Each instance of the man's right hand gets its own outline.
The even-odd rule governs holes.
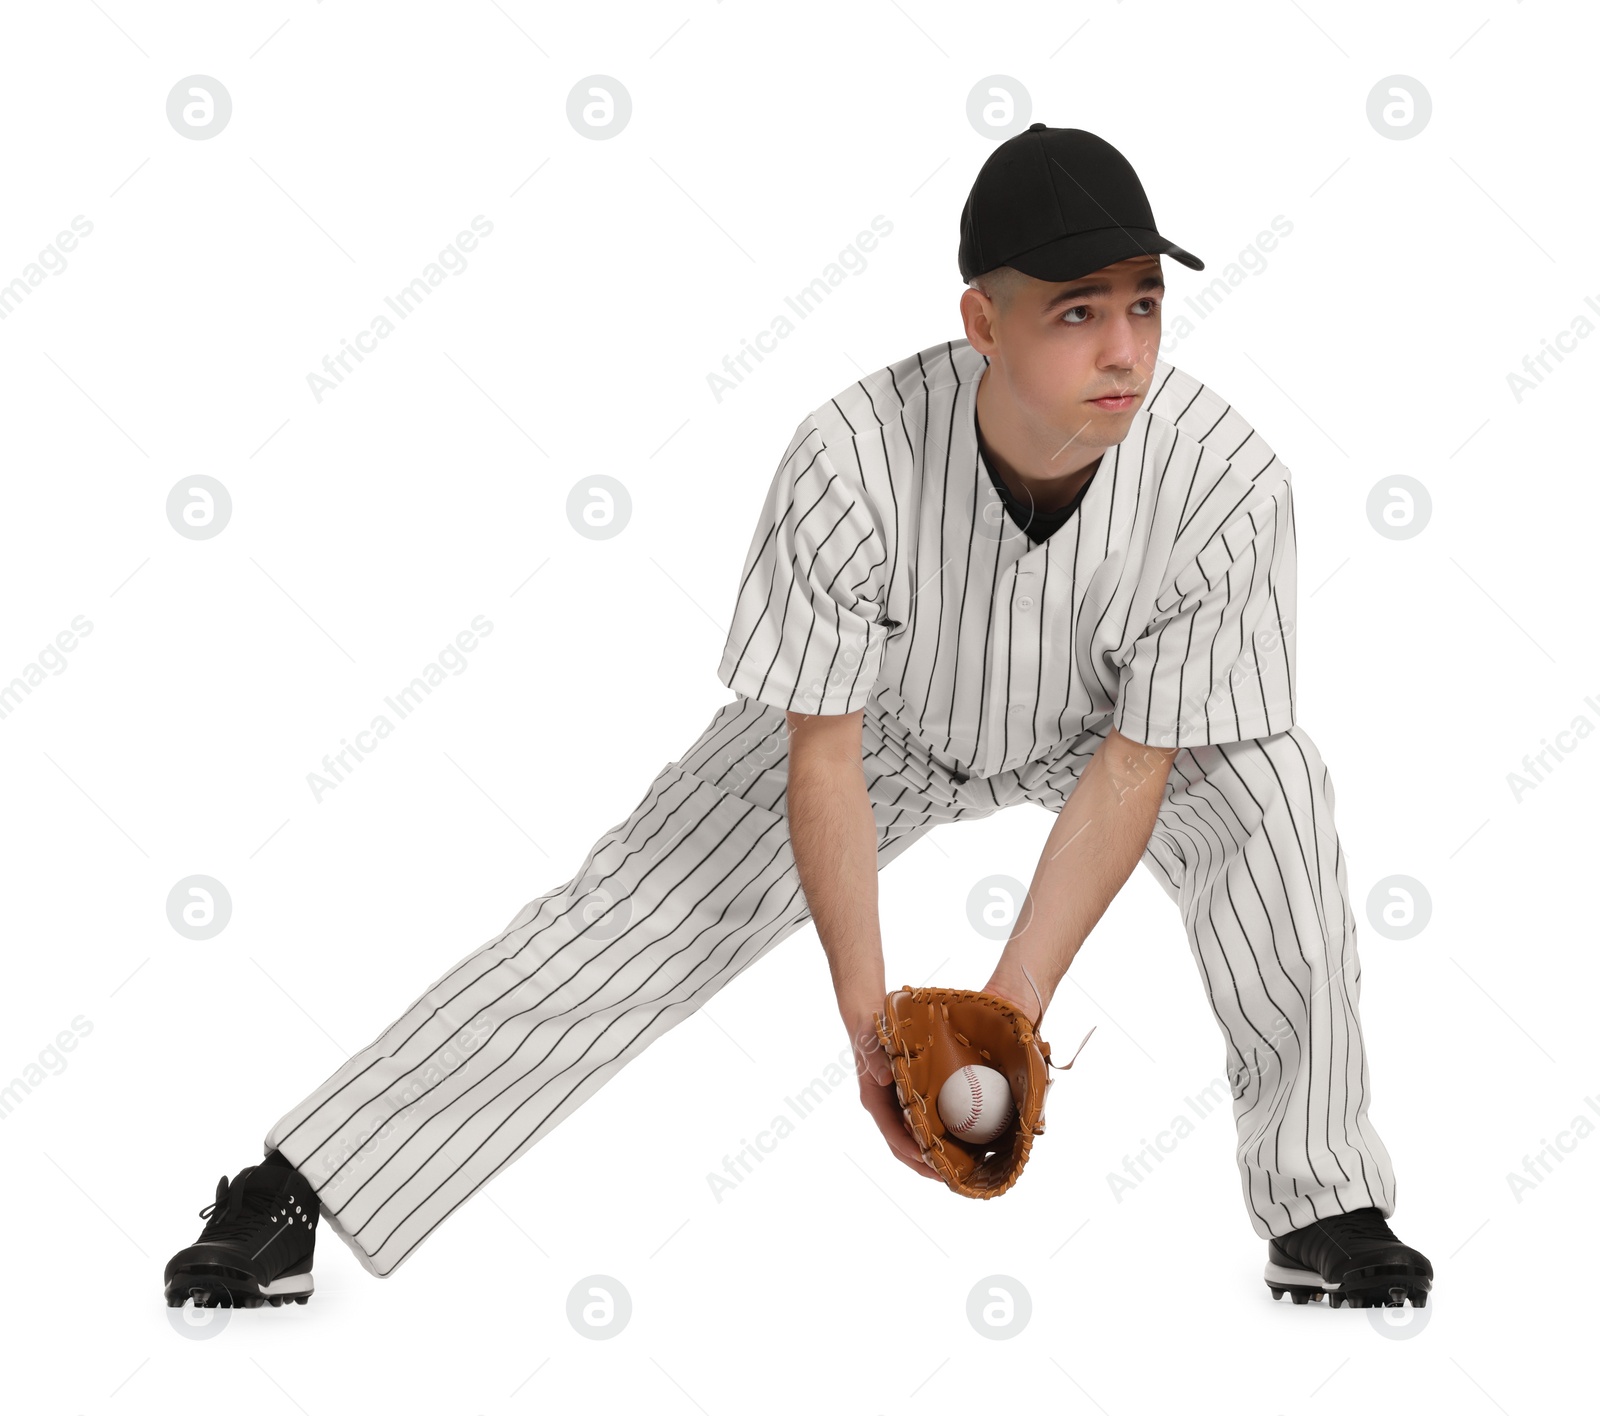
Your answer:
[[[941,1183],[941,1178],[923,1159],[917,1142],[906,1127],[895,1089],[891,1067],[877,1035],[871,1013],[852,1024],[850,1028],[862,1103],[884,1136],[896,1158],[918,1173]]]
[[[903,1121],[889,1066],[876,1033],[872,1013],[882,1005],[886,993],[877,896],[879,834],[863,768],[863,708],[844,714],[810,715],[789,710],[786,715],[788,754],[785,806],[793,854],[810,915],[827,955],[841,1017],[851,1035],[861,1100],[897,1158],[913,1170],[938,1181],[939,1175],[922,1159],[920,1148]]]

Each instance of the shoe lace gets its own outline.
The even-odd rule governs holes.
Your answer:
[[[248,1188],[244,1182],[250,1172],[246,1170],[230,1183],[224,1176],[219,1182],[217,1199],[199,1211],[199,1217],[207,1220],[200,1239],[207,1241],[226,1241],[246,1238],[259,1230],[260,1222],[275,1208],[275,1197],[263,1190]]]

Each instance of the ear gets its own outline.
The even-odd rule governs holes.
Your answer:
[[[963,292],[960,301],[960,311],[967,340],[978,352],[991,357],[998,350],[997,333],[998,313],[993,303],[978,289],[968,286]]]

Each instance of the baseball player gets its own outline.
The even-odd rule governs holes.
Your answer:
[[[1164,256],[1197,271],[1203,262],[1159,233],[1140,180],[1122,154],[1092,133],[1037,124],[996,147],[976,178],[961,217],[962,338],[925,347],[843,389],[800,420],[772,478],[742,571],[718,676],[734,695],[679,758],[660,769],[631,813],[593,845],[573,879],[528,902],[502,932],[439,976],[398,1019],[266,1131],[264,1160],[220,1181],[202,1235],[166,1266],[168,1303],[250,1305],[307,1299],[319,1216],[373,1275],[389,1276],[445,1219],[661,1036],[808,921],[816,925],[857,1060],[861,1098],[898,1160],[934,1177],[902,1120],[872,1019],[885,998],[876,873],[935,827],[1031,802],[1057,815],[1022,909],[985,989],[1040,1017],[1076,952],[1139,860],[1177,906],[1226,1047],[1244,1200],[1274,1297],[1423,1304],[1432,1266],[1387,1227],[1396,1200],[1392,1162],[1370,1119],[1355,933],[1328,767],[1295,716],[1296,556],[1290,471],[1229,402],[1159,357]]]

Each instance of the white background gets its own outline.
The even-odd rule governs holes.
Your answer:
[[[614,1410],[812,1410],[826,1398],[878,1413],[1032,1400],[1069,1412],[1308,1412],[1426,1401],[1452,1411],[1534,1412],[1587,1387],[1600,1139],[1586,1138],[1519,1201],[1506,1178],[1600,1096],[1589,888],[1598,743],[1590,736],[1518,801],[1507,775],[1579,716],[1600,724],[1594,632],[1594,339],[1517,400],[1506,377],[1596,300],[1592,8],[1575,4],[806,4],[142,4],[6,7],[4,285],[81,215],[94,231],[0,322],[5,404],[0,684],[21,673],[80,614],[94,628],[0,723],[7,971],[0,1081],[20,1076],[76,1017],[90,1028],[4,1115],[6,1389],[34,1411]],[[806,928],[660,1042],[379,1282],[324,1228],[311,1304],[238,1313],[207,1341],[179,1335],[160,1300],[161,1265],[195,1235],[218,1175],[258,1159],[265,1129],[529,899],[562,883],[730,696],[714,674],[755,514],[796,422],[825,398],[887,362],[959,334],[958,211],[993,141],[967,121],[968,93],[994,75],[1031,102],[1027,120],[1095,130],[1135,162],[1164,231],[1208,261],[1206,277],[1169,264],[1169,313],[1281,215],[1293,233],[1168,355],[1234,402],[1294,471],[1300,563],[1299,713],[1332,769],[1359,935],[1375,1121],[1398,1169],[1397,1231],[1438,1269],[1427,1325],[1388,1341],[1363,1314],[1269,1300],[1223,1113],[1206,1119],[1120,1204],[1105,1179],[1223,1069],[1222,1047],[1173,906],[1139,869],[1077,960],[1047,1019],[1059,1055],[1099,1024],[1017,1189],[980,1206],[910,1176],[887,1152],[847,1084],[718,1204],[705,1178],[845,1047],[815,932]],[[882,876],[889,981],[981,986],[997,948],[967,925],[967,891],[988,874],[1030,875],[1051,818],[1030,810],[939,831]],[[306,777],[479,614],[494,630],[425,705],[319,803]],[[480,213],[494,230],[413,316],[319,403],[306,379]],[[881,214],[893,233],[720,402],[706,379]],[[587,1341],[566,1319],[568,1290],[593,1273],[627,1287],[634,1316],[610,1341]],[[597,472],[629,489],[633,519],[614,539],[586,540],[567,521],[568,491]],[[167,922],[168,891],[194,873],[225,883],[233,918],[212,940],[187,940]],[[233,518],[213,540],[180,537],[164,510],[173,485],[203,473],[228,487]],[[167,93],[185,76],[210,75],[232,95],[229,126],[192,142],[167,121]],[[992,1273],[1027,1287],[1032,1320],[1004,1343],[968,1324],[967,1293]],[[1373,531],[1368,492],[1403,472],[1432,494],[1432,521],[1408,541]],[[1403,942],[1367,926],[1371,887],[1399,873],[1426,887],[1432,920]],[[1368,91],[1400,73],[1432,94],[1429,126],[1393,141],[1367,121]],[[632,121],[603,142],[568,123],[568,91],[597,73],[627,88]]]

